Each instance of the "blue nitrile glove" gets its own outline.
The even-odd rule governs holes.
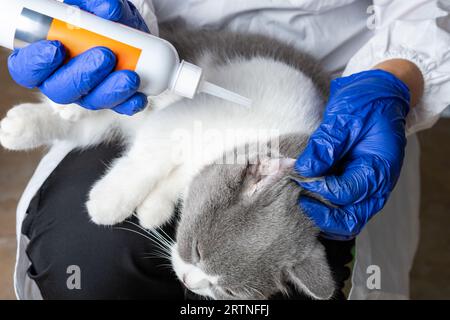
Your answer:
[[[39,88],[41,92],[55,102],[62,104],[76,103],[88,109],[96,110],[109,108],[119,113],[130,115],[143,110],[147,104],[147,97],[143,94],[137,92],[140,84],[140,77],[134,72],[125,70],[121,71],[114,71],[116,63],[116,58],[112,51],[103,47],[99,47],[91,49],[64,64],[66,53],[62,44],[58,41],[40,41],[21,49],[15,50],[9,58],[8,65],[11,76],[19,84],[28,88]],[[84,10],[113,21],[119,22],[146,32],[150,32],[144,21],[132,3],[124,0],[64,0],[68,4],[77,6]]]
[[[323,121],[318,129],[313,133],[307,146],[295,164],[296,171],[302,176],[309,178],[319,177],[309,182],[299,182],[300,186],[330,202],[336,207],[327,206],[308,197],[301,197],[300,205],[327,237],[342,240],[354,238],[374,214],[380,211],[385,204],[399,177],[403,161],[406,143],[405,130],[405,119],[409,110],[410,95],[408,87],[392,74],[381,70],[373,70],[334,80],[331,85],[330,99],[325,110]]]

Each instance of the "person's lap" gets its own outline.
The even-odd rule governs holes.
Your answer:
[[[198,299],[195,295],[186,292],[170,268],[170,261],[163,257],[157,243],[145,237],[143,231],[137,226],[138,220],[133,217],[121,224],[113,227],[98,226],[91,222],[85,208],[85,203],[89,190],[105,171],[109,163],[120,154],[120,147],[106,145],[83,151],[73,151],[62,161],[42,186],[31,202],[22,226],[22,232],[30,241],[26,250],[31,265],[28,270],[28,276],[35,281],[44,299]],[[344,266],[352,260],[351,251],[354,242],[340,242],[323,240],[338,288],[343,289],[344,281],[350,277],[350,270]],[[71,288],[68,283],[73,265],[79,270],[80,288]],[[173,239],[175,232],[175,225],[168,225],[162,229]],[[294,293],[289,299],[307,299],[302,293]],[[336,295],[336,299],[344,298],[340,289]],[[282,299],[281,295],[273,299]]]

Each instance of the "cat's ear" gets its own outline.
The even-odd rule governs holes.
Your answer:
[[[323,245],[317,245],[315,249],[313,249],[309,256],[298,264],[285,270],[288,281],[296,286],[296,288],[302,291],[312,298],[320,300],[326,300],[332,298],[335,290],[335,283],[332,277],[331,271],[325,256]]]
[[[259,191],[269,186],[278,180],[284,175],[293,170],[296,160],[289,158],[264,158],[262,159],[258,159],[255,164],[249,164],[246,172],[247,178],[245,184],[245,194],[248,196],[253,196]]]

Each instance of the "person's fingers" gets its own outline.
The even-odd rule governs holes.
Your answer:
[[[136,72],[125,70],[114,72],[111,74],[93,90],[79,101],[77,103],[85,108],[93,110],[106,109],[106,108],[111,109],[125,102],[136,93],[140,85],[140,79]]]
[[[149,32],[148,28],[140,14],[136,8],[131,2],[124,0],[64,0],[66,4],[77,6],[81,9],[87,11],[105,19],[121,23],[145,32]]]
[[[301,197],[299,201],[300,207],[307,216],[313,220],[317,227],[319,227],[322,232],[329,234],[338,234],[342,236],[353,236],[359,229],[359,224],[356,218],[353,214],[349,214],[344,211],[343,213],[339,212],[337,208],[329,207],[319,201],[306,197]]]
[[[116,62],[116,58],[112,51],[103,47],[98,47],[89,50],[71,60],[59,69],[38,87],[39,89],[54,102],[62,104],[67,104],[76,102],[91,91],[105,79],[114,69]]]
[[[120,114],[131,116],[144,110],[148,103],[148,100],[146,95],[142,93],[137,93],[125,102],[111,109]]]
[[[316,225],[320,230],[326,234],[331,235],[350,238],[359,234],[363,226],[365,226],[371,217],[382,209],[385,203],[385,198],[372,198],[353,205],[341,207],[330,207],[316,200],[304,196],[299,199],[299,206],[303,211]]]
[[[360,123],[350,115],[336,115],[327,115],[327,120],[321,124],[311,137],[305,149],[296,162],[295,169],[301,176],[308,177],[319,177],[325,175],[347,152],[356,138],[360,131]]]
[[[58,68],[63,64],[66,54],[64,46],[58,41],[39,41],[24,48],[16,50],[9,56],[8,62],[8,66],[11,76],[18,84],[30,89],[38,86],[42,83]]]
[[[89,12],[105,19],[113,21],[119,21],[122,17],[124,13],[125,5],[125,1],[119,0],[63,0],[67,4],[76,6],[85,11]]]
[[[389,186],[385,184],[389,180],[389,173],[385,166],[384,162],[375,155],[367,155],[356,159],[345,165],[344,172],[340,175],[331,175],[319,178],[313,181],[303,182],[298,182],[301,187],[315,194],[318,194],[326,200],[336,205],[351,205],[363,201],[376,193],[383,194]]]

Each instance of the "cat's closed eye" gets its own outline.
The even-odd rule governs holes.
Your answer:
[[[196,242],[194,246],[194,261],[199,262],[202,260],[202,256],[198,242]]]

